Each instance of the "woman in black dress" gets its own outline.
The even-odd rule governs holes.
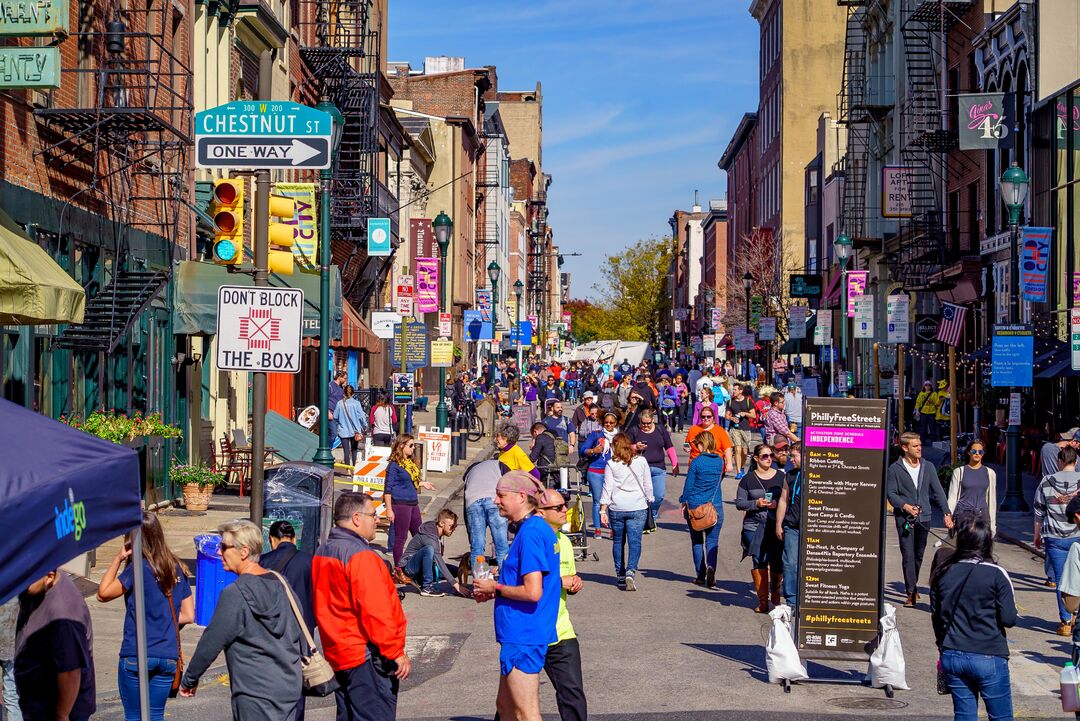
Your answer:
[[[770,609],[770,584],[772,605],[779,605],[782,580],[782,546],[768,529],[775,526],[775,512],[782,489],[785,476],[784,472],[773,467],[773,449],[770,445],[758,444],[754,449],[752,457],[752,469],[740,480],[735,499],[736,508],[745,512],[741,537],[744,558],[750,556],[753,561],[752,577],[758,600],[756,613],[767,613]]]

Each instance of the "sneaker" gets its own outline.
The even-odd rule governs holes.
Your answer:
[[[707,588],[715,588],[715,569],[711,567],[707,567],[705,583]]]
[[[595,530],[594,528],[594,538],[599,540],[602,536],[602,532],[600,528],[596,528]]]
[[[1064,637],[1072,636],[1073,632],[1073,626],[1071,623],[1061,622],[1056,630],[1056,634],[1060,636],[1066,636]]]
[[[420,594],[421,596],[430,597],[445,597],[447,594],[444,592],[440,591],[434,586],[428,586],[421,589]]]
[[[651,529],[647,529],[643,530],[643,534],[647,534],[646,535],[654,533],[657,530],[654,528],[649,528]]]
[[[629,592],[638,590],[636,587],[635,576],[633,573],[628,573],[625,579],[625,590]]]
[[[624,576],[617,576],[617,585],[621,587],[625,586],[626,582],[626,577]]]
[[[736,474],[736,480],[740,480],[744,477],[745,473],[745,469],[740,469]]]

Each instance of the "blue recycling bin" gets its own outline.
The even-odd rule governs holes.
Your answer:
[[[223,589],[237,578],[236,574],[225,570],[220,555],[221,536],[215,533],[196,536],[194,540],[197,553],[196,566],[195,624],[206,627],[210,622]]]

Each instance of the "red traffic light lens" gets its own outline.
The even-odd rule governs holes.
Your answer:
[[[214,189],[214,195],[216,200],[220,203],[227,204],[231,204],[236,201],[238,194],[238,189],[234,182],[223,182],[217,184]]]
[[[234,231],[236,227],[236,217],[232,211],[221,211],[214,216],[214,221],[217,228],[220,232],[230,233]]]

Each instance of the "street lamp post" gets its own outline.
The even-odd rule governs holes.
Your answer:
[[[743,279],[745,302],[745,332],[749,333],[750,329],[750,296],[753,279],[752,274],[748,271],[744,274]],[[745,358],[748,362],[752,351],[747,351]],[[746,369],[746,377],[750,377],[749,366]]]
[[[1014,161],[1000,179],[1000,192],[1004,203],[1009,211],[1010,233],[1010,282],[1009,319],[1011,324],[1020,323],[1020,300],[1018,248],[1019,238],[1019,220],[1028,195],[1030,180],[1024,171]],[[1010,423],[1006,431],[1007,481],[1006,493],[1001,506],[1001,511],[1026,512],[1030,509],[1023,497],[1019,453],[1021,427]],[[1009,390],[1016,393],[1018,388],[1014,387]]]
[[[518,352],[517,356],[518,364],[518,372],[521,373],[522,369],[522,354],[523,344],[521,324],[521,302],[524,289],[524,285],[520,279],[513,284],[516,301],[515,307],[516,313],[516,321],[518,341]]]
[[[330,294],[330,269],[332,262],[330,237],[332,185],[333,168],[327,168],[320,171],[320,232],[321,236],[320,259],[320,325],[318,355],[319,379],[319,446],[312,462],[333,468],[334,458],[330,447],[329,430],[329,392]],[[331,156],[335,155],[340,143],[345,117],[328,97],[323,97],[315,107],[329,114],[332,120]]]
[[[498,282],[501,270],[497,262],[493,260],[487,267],[488,276],[491,283],[492,291],[492,329],[493,337],[490,343],[489,374],[489,390],[494,389],[495,381],[495,362],[496,360],[494,336],[497,325],[499,304],[498,297]]]
[[[445,212],[441,211],[433,222],[433,228],[440,253],[439,298],[440,313],[446,313],[446,262],[453,226],[453,222]],[[449,424],[448,408],[446,402],[446,368],[439,367],[439,400],[436,410],[436,426],[442,429],[448,428]]]
[[[851,238],[845,233],[841,233],[834,242],[834,253],[841,266],[843,288],[840,312],[841,334],[841,356],[843,360],[843,373],[845,373],[845,388],[848,359],[847,354],[847,329],[848,325],[847,308],[847,300],[846,270],[852,251],[853,244]],[[832,366],[835,368],[835,361]]]

